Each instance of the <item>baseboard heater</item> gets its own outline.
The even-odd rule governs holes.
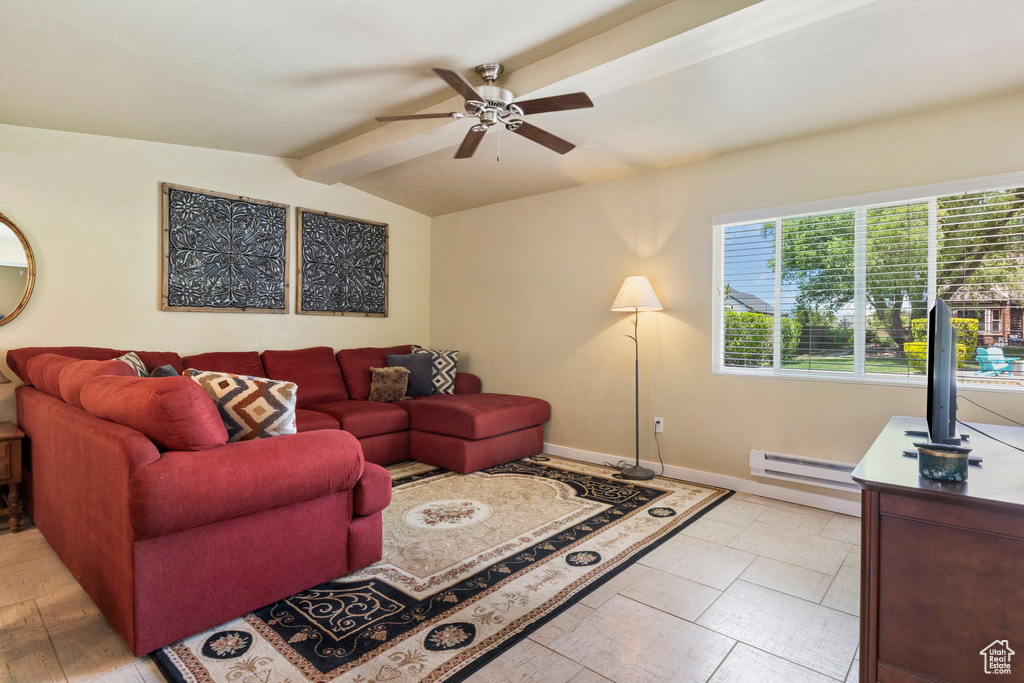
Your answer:
[[[847,491],[858,492],[859,488],[851,477],[855,464],[755,450],[750,450],[750,470],[752,475],[795,482],[810,485]]]

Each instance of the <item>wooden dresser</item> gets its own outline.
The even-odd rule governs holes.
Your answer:
[[[17,426],[10,422],[0,422],[0,515],[8,514],[11,533],[17,533],[20,529],[22,507],[20,493],[20,486],[22,479],[22,460],[21,441],[25,436]],[[6,484],[7,490],[6,495],[2,489]]]
[[[901,454],[923,438],[904,435],[905,430],[926,430],[926,422],[921,418],[893,417],[852,474],[862,489],[862,541],[860,682],[865,683],[1024,681],[1024,454],[964,428],[975,453],[983,456],[982,467],[970,467],[967,483],[942,483],[919,477],[916,460]],[[1024,448],[1024,429],[978,424],[979,428],[1004,441]],[[993,644],[992,664],[995,668],[1001,650],[1010,649],[1010,673],[986,674],[987,655],[981,652]]]

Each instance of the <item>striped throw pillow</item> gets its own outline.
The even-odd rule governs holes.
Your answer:
[[[297,388],[296,383],[242,375],[187,369],[184,375],[194,380],[216,404],[228,433],[228,441],[233,442],[296,433],[296,400]]]
[[[129,352],[114,359],[125,363],[131,367],[139,377],[148,377],[149,373],[144,363],[138,355],[133,351],[129,351]]]

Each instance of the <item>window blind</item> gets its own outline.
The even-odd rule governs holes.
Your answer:
[[[959,338],[959,381],[1024,387],[1024,362],[1018,365],[1022,375],[1013,374],[1013,360],[1024,359],[1024,185],[872,204],[716,226],[715,371],[878,381],[922,381],[926,369],[927,312],[937,298],[947,302],[953,311]]]

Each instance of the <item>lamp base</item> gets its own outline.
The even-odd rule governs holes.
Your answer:
[[[624,479],[631,480],[649,480],[654,478],[655,474],[653,470],[637,465],[629,465],[620,470],[619,476]]]

